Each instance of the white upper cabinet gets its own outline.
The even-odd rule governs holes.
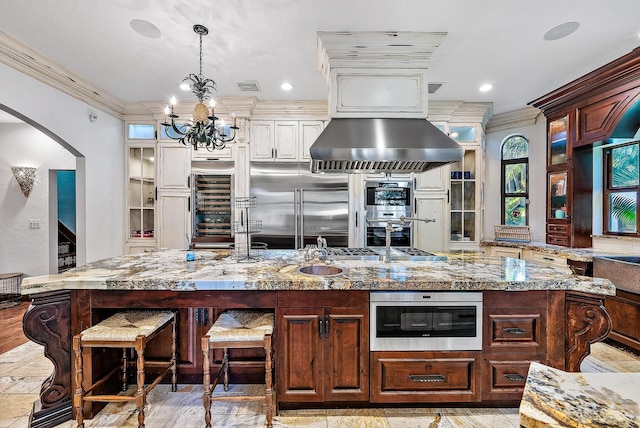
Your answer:
[[[298,161],[298,121],[275,121],[274,124],[275,128],[274,137],[274,159],[284,161]]]
[[[323,121],[300,121],[298,126],[299,132],[299,150],[298,157],[300,161],[311,161],[310,152],[310,148],[325,127]]]
[[[274,152],[274,121],[256,121],[251,121],[250,132],[250,154],[251,160],[272,160]]]

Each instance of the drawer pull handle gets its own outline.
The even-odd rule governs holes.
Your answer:
[[[525,380],[525,377],[521,374],[516,374],[506,373],[508,374],[504,374],[503,377],[511,381],[516,381],[521,382]]]
[[[521,328],[503,328],[503,331],[506,333],[517,335],[524,334],[525,332],[525,330]]]
[[[552,258],[548,257],[542,257],[542,259],[550,261],[556,261]]]
[[[438,374],[436,375],[409,375],[409,379],[414,382],[426,383],[441,382],[445,382],[446,377],[447,376]]]

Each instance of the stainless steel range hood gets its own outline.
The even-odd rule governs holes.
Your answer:
[[[348,173],[365,172],[421,172],[461,160],[465,149],[432,124],[424,119],[384,118],[333,118],[310,148],[312,161],[311,172],[344,172]]]

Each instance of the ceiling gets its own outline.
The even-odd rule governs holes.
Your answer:
[[[446,36],[431,58],[428,73],[430,83],[444,83],[429,99],[493,103],[494,115],[525,108],[528,102],[629,52],[640,44],[640,0],[551,0],[533,1],[511,0],[265,0],[118,0],[102,1],[70,0],[14,0],[3,4],[0,29],[125,103],[139,101],[162,101],[179,92],[177,86],[188,73],[198,73],[198,36],[191,30],[194,23],[209,27],[209,34],[203,38],[204,58],[203,75],[216,81],[218,96],[255,96],[261,100],[327,100],[328,85],[316,67],[317,31],[394,31],[447,32]],[[575,32],[561,39],[549,41],[542,36],[555,26],[573,21],[581,24]],[[132,29],[129,22],[135,19],[149,21],[160,30],[160,38],[144,37]],[[261,92],[241,92],[236,81],[255,80],[260,86]],[[278,86],[285,81],[293,83],[294,89],[285,93]],[[478,92],[482,83],[492,83],[494,87],[490,92]],[[193,101],[194,96],[182,94],[183,99]]]

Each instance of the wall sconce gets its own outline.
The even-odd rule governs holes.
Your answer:
[[[11,167],[11,171],[19,184],[22,191],[26,198],[29,194],[33,186],[35,180],[35,176],[36,168],[32,167]]]

